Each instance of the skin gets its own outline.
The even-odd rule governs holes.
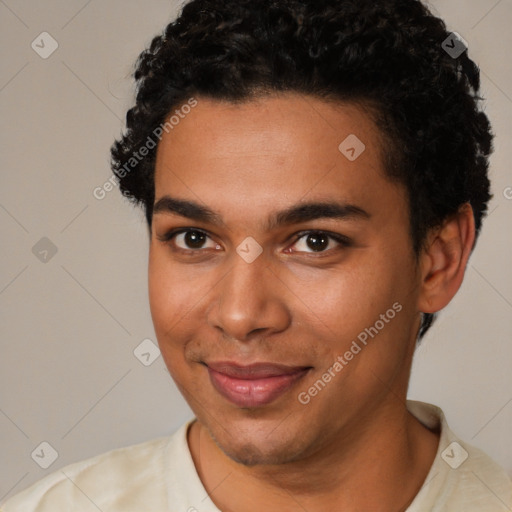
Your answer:
[[[386,179],[381,158],[385,143],[367,111],[358,105],[329,103],[294,93],[234,104],[201,98],[191,113],[162,138],[158,148],[155,175],[155,203],[166,195],[204,205],[218,214],[223,224],[194,220],[166,210],[155,213],[151,229],[149,268],[149,294],[153,323],[167,368],[197,417],[188,434],[189,447],[200,478],[214,503],[223,511],[270,511],[404,510],[418,492],[435,457],[439,436],[419,423],[405,408],[406,393],[421,312],[435,312],[447,305],[460,286],[474,239],[473,215],[469,204],[429,234],[426,247],[417,260],[412,250],[405,188]],[[241,408],[226,400],[212,386],[205,363],[213,361],[264,362],[310,367],[309,372],[284,394],[265,406]],[[266,221],[274,214],[300,202],[345,202],[365,210],[369,218],[321,218],[270,228]],[[298,394],[308,390],[365,329],[371,326],[397,302],[403,307],[306,406],[298,401]],[[351,240],[347,247],[333,240],[319,253],[300,232],[305,230],[338,233]],[[355,134],[367,147],[355,161],[349,161],[337,147],[349,134]],[[183,234],[162,242],[166,233],[181,228],[198,229],[207,233],[203,246],[189,246]],[[235,249],[250,235],[264,250],[251,264],[242,259]]]

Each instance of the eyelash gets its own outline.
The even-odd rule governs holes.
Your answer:
[[[179,235],[184,233],[193,232],[199,233],[211,238],[207,232],[203,230],[195,228],[182,228],[170,231],[161,236],[157,236],[158,240],[171,246],[172,250],[186,254],[199,254],[204,249],[185,249],[173,247],[171,243],[174,238]],[[352,241],[343,235],[320,230],[307,230],[299,232],[294,235],[295,238],[292,245],[295,245],[299,240],[308,235],[315,234],[325,235],[327,237],[335,241],[343,248],[347,248],[352,245]],[[325,254],[328,254],[337,248],[316,252],[312,252],[298,251],[314,257],[320,257]]]

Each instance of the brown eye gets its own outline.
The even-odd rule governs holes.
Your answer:
[[[207,238],[207,236],[205,233],[197,231],[186,231],[188,232],[182,233],[183,237],[183,241],[187,248],[193,249],[197,249],[202,248]]]
[[[164,242],[170,244],[180,250],[187,251],[199,251],[203,249],[218,249],[221,247],[216,243],[203,231],[195,229],[181,229],[181,230],[168,233],[159,239]]]
[[[309,232],[301,233],[292,247],[295,247],[295,251],[310,253],[322,253],[332,249],[343,247],[347,247],[350,245],[349,240],[341,235],[332,234],[320,231],[311,231]]]
[[[314,251],[319,252],[326,250],[329,244],[329,237],[323,234],[309,234],[306,238],[306,245]]]

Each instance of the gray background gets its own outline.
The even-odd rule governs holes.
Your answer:
[[[0,501],[64,465],[118,447],[173,433],[192,414],[170,379],[161,357],[146,367],[132,354],[145,338],[155,340],[147,298],[147,234],[142,212],[132,209],[115,189],[98,201],[92,191],[110,178],[109,147],[122,128],[125,113],[133,100],[132,66],[138,54],[177,13],[178,2],[152,0],[143,2],[115,0],[54,0],[48,1],[0,0],[2,65],[0,77],[0,103],[2,126],[0,217],[2,248],[0,272],[1,344],[0,377]],[[430,4],[469,44],[470,53],[481,67],[486,109],[497,135],[491,173],[494,195],[480,241],[470,260],[462,290],[443,314],[416,354],[409,397],[441,405],[453,430],[465,440],[485,450],[512,473],[512,384],[510,376],[512,312],[511,238],[512,192],[511,160],[512,76],[510,65],[512,6],[511,0],[436,0]],[[45,30],[58,42],[58,49],[45,60],[30,45]],[[58,452],[58,457],[46,471],[36,464],[51,455],[47,448],[39,458],[30,454],[45,440]],[[58,250],[35,255],[32,248],[45,236]]]

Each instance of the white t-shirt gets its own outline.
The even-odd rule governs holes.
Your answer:
[[[221,512],[210,499],[196,471],[187,442],[187,432],[190,421],[171,436],[108,452],[84,461],[72,464],[51,474],[15,496],[1,506],[2,512]],[[410,412],[428,428],[440,428],[440,443],[434,462],[422,487],[407,512],[503,512],[512,510],[512,481],[501,467],[480,450],[465,443],[456,437],[448,427],[443,412],[437,407],[426,403],[408,400],[407,405]]]

